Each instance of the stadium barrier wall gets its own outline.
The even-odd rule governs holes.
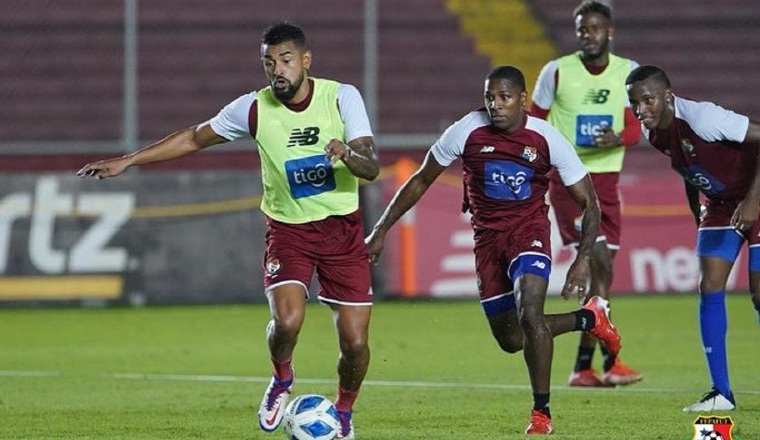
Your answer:
[[[0,304],[26,303],[30,301],[72,301],[144,304],[243,302],[265,301],[261,284],[265,220],[258,208],[261,186],[258,168],[238,161],[239,169],[216,171],[207,169],[131,170],[114,180],[80,180],[70,171],[0,173]],[[385,255],[378,296],[427,297],[472,297],[476,295],[472,233],[468,217],[460,212],[462,191],[459,169],[449,169],[389,234]],[[629,175],[620,181],[624,204],[622,247],[616,256],[614,291],[624,293],[695,292],[699,270],[694,252],[695,226],[679,191],[662,190],[683,187],[678,178],[670,173],[654,176]],[[401,183],[416,169],[420,158],[386,154],[379,184],[382,206],[373,206],[374,213],[385,206]],[[561,247],[557,230],[553,230],[553,270],[549,291],[557,295],[574,253]],[[728,285],[730,290],[747,290],[746,256],[743,252]],[[200,156],[200,163],[214,156]]]

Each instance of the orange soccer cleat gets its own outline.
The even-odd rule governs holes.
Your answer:
[[[568,385],[572,387],[607,387],[611,386],[607,384],[598,377],[594,369],[586,369],[584,370],[576,371],[572,372],[569,378]]]
[[[640,381],[643,379],[643,375],[639,372],[632,369],[622,363],[619,358],[616,357],[612,367],[604,373],[603,378],[604,383],[610,385],[629,385]]]
[[[595,326],[588,331],[603,342],[607,350],[613,355],[617,355],[621,348],[621,339],[617,330],[610,320],[609,315],[609,302],[599,296],[594,296],[582,307],[594,313],[595,319]]]
[[[531,414],[531,419],[530,423],[526,429],[524,434],[533,435],[547,435],[552,433],[553,429],[552,425],[551,418],[542,412],[537,410],[533,410]]]

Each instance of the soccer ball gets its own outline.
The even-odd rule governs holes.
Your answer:
[[[286,408],[283,421],[285,434],[292,440],[331,440],[336,437],[340,426],[339,415],[332,402],[323,396],[312,394],[299,396],[292,400]]]
[[[719,433],[715,431],[712,431],[702,437],[702,440],[724,440],[724,437]]]

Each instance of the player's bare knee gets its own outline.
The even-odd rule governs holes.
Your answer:
[[[594,276],[603,280],[612,279],[613,269],[613,263],[610,253],[605,244],[602,248],[598,247],[594,248],[593,257],[590,262],[590,265]]]
[[[494,335],[497,342],[499,346],[503,351],[507,353],[512,354],[516,353],[522,350],[523,346],[522,335],[520,334],[510,334],[506,335]]]
[[[520,314],[520,326],[524,332],[530,334],[534,333],[541,327],[545,327],[545,323],[543,315],[537,310],[533,308],[527,308],[522,310]]]
[[[339,343],[341,353],[348,359],[359,357],[366,354],[369,350],[366,336],[362,335],[354,335],[346,337],[346,336],[341,337]]]
[[[726,280],[722,277],[715,277],[708,274],[703,274],[700,280],[699,287],[701,293],[709,293],[723,291],[725,288]]]
[[[271,325],[274,332],[277,336],[293,338],[297,337],[300,332],[303,319],[303,317],[297,314],[293,314],[289,315],[274,317]]]

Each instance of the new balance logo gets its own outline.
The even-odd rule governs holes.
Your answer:
[[[480,153],[490,153],[495,151],[495,147],[493,146],[484,146],[480,151]]]
[[[541,261],[536,261],[531,264],[532,267],[536,267],[540,269],[545,269],[547,264]]]
[[[291,132],[287,147],[293,147],[297,145],[302,146],[307,146],[316,144],[319,140],[318,136],[320,132],[319,127],[306,127],[302,129],[294,128]]]
[[[607,102],[610,91],[609,89],[589,89],[584,98],[583,103],[586,104],[590,103],[597,104],[603,104]]]

